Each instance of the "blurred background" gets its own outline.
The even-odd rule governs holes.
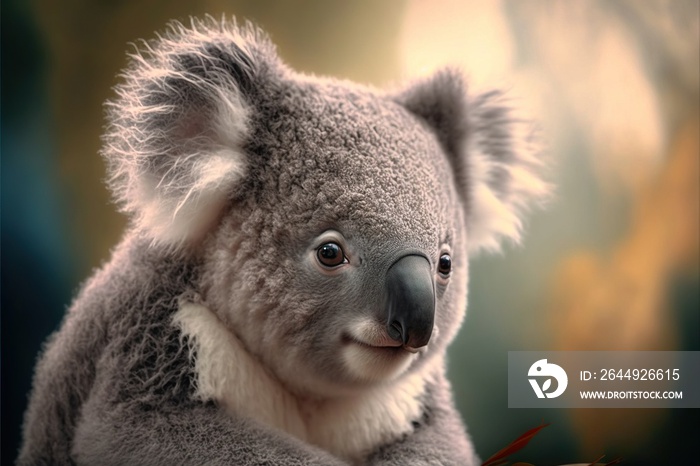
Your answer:
[[[698,464],[699,410],[519,410],[507,408],[507,350],[700,350],[699,255],[700,12],[698,0],[502,1],[378,1],[129,0],[2,1],[2,354],[2,464],[14,462],[34,363],[43,340],[57,327],[79,284],[107,258],[125,228],[125,218],[117,213],[104,186],[104,164],[98,155],[103,119],[102,101],[110,97],[131,42],[152,36],[170,19],[186,20],[191,15],[229,13],[253,21],[270,33],[284,60],[299,71],[341,77],[384,88],[406,78],[426,75],[446,64],[463,67],[473,91],[506,88],[514,105],[540,122],[553,165],[549,175],[558,188],[547,209],[530,216],[523,247],[507,246],[503,255],[478,257],[472,262],[468,313],[465,325],[450,351],[450,373],[458,405],[481,456],[486,458],[541,421],[552,423],[513,459],[544,465],[592,461],[604,453],[609,461],[620,455],[629,465]]]

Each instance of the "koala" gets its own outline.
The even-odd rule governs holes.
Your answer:
[[[519,241],[524,213],[548,192],[540,174],[542,164],[529,136],[496,91],[470,97],[460,73],[451,69],[386,92],[344,81],[295,72],[282,62],[269,38],[254,25],[209,19],[173,24],[155,40],[137,47],[107,108],[108,123],[103,141],[111,191],[132,222],[109,260],[82,287],[59,330],[51,336],[37,365],[18,464],[151,465],[191,464],[272,465],[476,465],[479,461],[453,402],[445,366],[446,349],[461,326],[467,305],[468,256],[479,250],[497,251],[503,241]]]

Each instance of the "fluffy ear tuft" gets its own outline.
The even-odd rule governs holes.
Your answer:
[[[204,21],[193,20],[190,28],[173,22],[166,33],[153,42],[145,42],[131,57],[131,64],[123,74],[124,82],[116,87],[117,99],[107,103],[108,124],[102,153],[108,164],[109,184],[122,210],[132,215],[137,228],[157,242],[176,247],[186,247],[201,238],[218,218],[231,190],[246,174],[246,156],[242,150],[249,131],[251,107],[247,100],[265,63],[275,62],[277,58],[274,48],[262,32],[249,25],[238,27],[234,22],[218,21],[208,18]]]
[[[457,183],[466,206],[469,250],[474,253],[480,250],[499,251],[503,239],[519,242],[521,237],[523,215],[532,204],[546,199],[551,189],[540,177],[544,162],[538,157],[538,146],[533,129],[528,129],[528,123],[513,117],[509,108],[503,104],[501,93],[494,91],[469,99],[465,90],[461,74],[454,70],[444,70],[434,75],[431,79],[417,83],[399,96],[399,101],[410,111],[424,120],[433,128],[452,163]]]
[[[478,96],[471,100],[469,122],[470,126],[467,164],[470,175],[469,200],[471,208],[468,215],[470,252],[481,250],[499,251],[501,239],[509,239],[517,243],[521,240],[523,215],[535,204],[544,202],[551,194],[551,186],[543,180],[544,161],[541,157],[541,142],[532,123],[513,117],[511,109],[503,103],[502,94],[496,90]]]

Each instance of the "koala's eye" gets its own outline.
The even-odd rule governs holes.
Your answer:
[[[317,251],[317,257],[319,262],[326,267],[335,267],[347,262],[343,250],[337,243],[330,242],[322,245]]]
[[[452,262],[451,258],[449,254],[442,254],[439,260],[438,267],[438,272],[445,277],[449,275],[451,271],[452,266]]]

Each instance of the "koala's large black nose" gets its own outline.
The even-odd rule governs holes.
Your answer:
[[[432,333],[434,321],[435,307],[435,298],[433,276],[430,264],[425,257],[418,255],[406,255],[397,260],[388,270],[386,280],[388,321],[387,330],[390,337],[410,348],[419,348],[427,345]]]

